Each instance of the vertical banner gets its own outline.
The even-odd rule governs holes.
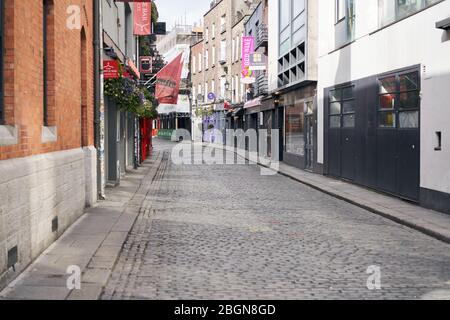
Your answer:
[[[183,67],[183,55],[181,52],[175,59],[162,69],[161,69],[157,75],[156,86],[156,91],[155,96],[158,100],[160,104],[165,104],[176,105],[178,102],[179,91],[181,79],[181,75]]]
[[[249,84],[254,83],[256,80],[253,75],[253,71],[250,68],[250,55],[254,53],[254,37],[242,37],[242,71],[241,75],[242,79],[242,83]]]
[[[151,2],[134,2],[134,35],[143,36],[151,34]]]

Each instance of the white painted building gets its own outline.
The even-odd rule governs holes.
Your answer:
[[[425,206],[450,213],[450,31],[435,24],[450,18],[450,0],[389,1],[385,0],[320,0],[319,5],[318,94],[318,150],[317,161],[324,166],[324,173],[353,181],[359,184],[418,202]]]

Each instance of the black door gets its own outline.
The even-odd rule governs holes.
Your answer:
[[[408,71],[379,78],[378,126],[377,131],[377,183],[379,188],[410,200],[418,201],[420,186],[420,90],[419,71]]]
[[[305,117],[305,169],[309,171],[313,171],[314,159],[314,119],[313,102],[311,101],[305,103],[306,108]]]
[[[279,130],[279,140],[278,144],[279,148],[279,161],[283,161],[284,145],[284,135],[285,137],[284,128],[284,108],[281,107],[276,109],[276,115],[277,113],[276,120],[276,124],[275,128]]]
[[[328,148],[328,152],[329,174],[334,176],[343,178],[349,180],[354,180],[355,176],[355,113],[354,88],[352,85],[338,88],[330,91],[329,113]]]

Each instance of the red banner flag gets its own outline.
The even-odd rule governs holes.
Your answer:
[[[178,103],[178,98],[181,79],[182,70],[183,66],[183,55],[181,52],[175,59],[162,69],[160,71],[157,75],[156,86],[156,91],[155,95],[158,100],[160,104],[172,104],[174,105]]]
[[[151,2],[134,2],[134,35],[138,35],[140,36],[147,35],[151,35],[151,6],[152,6]]]

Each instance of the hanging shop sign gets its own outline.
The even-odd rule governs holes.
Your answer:
[[[153,60],[151,56],[141,56],[140,59],[140,72],[143,74],[151,74],[153,71]]]
[[[249,69],[254,71],[261,70],[266,70],[267,68],[267,57],[262,53],[259,52],[255,52],[251,54],[250,55]]]
[[[134,2],[134,35],[143,36],[151,34],[151,2]]]
[[[241,78],[242,76],[241,82],[245,84],[250,84],[255,82],[256,80],[253,74],[253,72],[250,68],[250,55],[255,52],[254,51],[254,37],[242,37],[242,65]]]
[[[108,60],[103,62],[103,69],[104,79],[115,79],[119,78],[119,62],[115,60]]]

